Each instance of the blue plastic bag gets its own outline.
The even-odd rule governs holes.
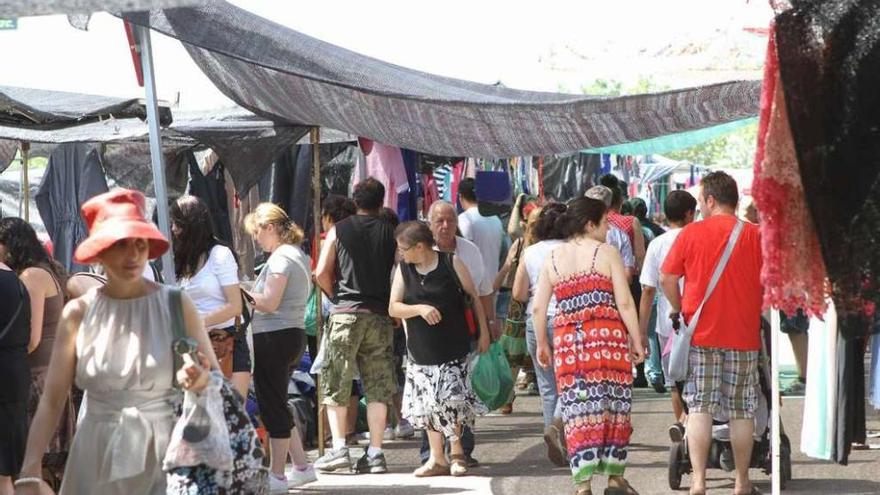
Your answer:
[[[509,364],[500,343],[496,342],[491,344],[486,353],[478,355],[471,377],[472,385],[475,393],[486,406],[490,410],[498,409],[509,402],[513,391],[514,381]]]

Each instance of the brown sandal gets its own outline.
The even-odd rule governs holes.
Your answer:
[[[413,476],[420,478],[425,477],[446,476],[450,474],[450,465],[444,465],[431,462],[427,462],[413,472]]]
[[[449,469],[451,475],[456,477],[461,476],[468,474],[467,459],[465,455],[461,454],[451,455],[450,457],[451,461]]]

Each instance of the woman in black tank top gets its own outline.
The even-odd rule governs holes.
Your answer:
[[[418,222],[406,222],[397,229],[396,240],[403,259],[394,276],[388,314],[404,320],[407,335],[408,361],[403,401],[403,416],[416,428],[427,430],[431,451],[429,461],[413,473],[418,477],[445,475],[461,476],[467,473],[466,461],[459,438],[462,426],[472,427],[476,414],[485,412],[485,408],[476,398],[470,384],[468,358],[471,351],[471,342],[466,322],[464,300],[458,284],[474,299],[478,300],[475,287],[465,266],[451,254],[435,252],[433,237],[428,227]],[[480,327],[479,352],[485,352],[489,345],[489,336],[481,306],[476,303],[475,308]],[[444,437],[450,441],[450,461],[444,455]]]
[[[16,476],[21,470],[24,458],[28,426],[28,405],[30,390],[30,369],[27,350],[30,334],[30,301],[27,291],[14,272],[6,265],[0,262],[0,297],[4,302],[0,307],[0,374],[5,382],[0,391],[0,447],[0,493],[11,493],[13,489],[12,476]]]

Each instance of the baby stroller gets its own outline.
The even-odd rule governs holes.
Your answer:
[[[771,446],[770,398],[771,394],[769,362],[767,351],[770,347],[768,340],[769,326],[762,321],[762,345],[758,367],[759,382],[758,405],[755,416],[755,440],[752,452],[750,467],[763,470],[767,475],[771,474],[772,457]],[[728,424],[717,419],[713,423],[712,443],[706,468],[721,469],[729,473],[735,470],[733,452]],[[674,442],[670,447],[668,466],[668,482],[671,490],[680,490],[682,476],[692,472],[687,445],[686,430],[682,442]],[[791,443],[780,423],[780,446],[781,488],[785,489],[788,481],[792,479],[791,456]]]

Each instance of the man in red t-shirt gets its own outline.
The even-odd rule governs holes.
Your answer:
[[[688,372],[683,395],[689,409],[687,425],[688,449],[693,470],[691,494],[705,494],[705,471],[711,440],[713,415],[729,418],[736,471],[735,494],[750,494],[753,489],[748,477],[754,430],[754,414],[757,404],[757,366],[760,347],[760,324],[762,293],[759,276],[761,267],[760,234],[756,225],[746,223],[734,248],[728,263],[702,311],[692,338]],[[737,184],[732,177],[722,172],[713,172],[702,179],[699,203],[704,220],[685,227],[678,236],[662,266],[660,282],[670,304],[670,318],[688,323],[702,302],[707,288],[737,220],[735,213],[738,200]],[[685,278],[684,295],[679,290],[680,278]]]

